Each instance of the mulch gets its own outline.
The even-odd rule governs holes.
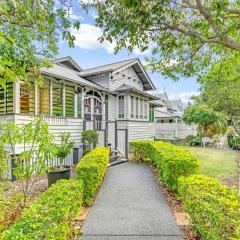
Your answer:
[[[30,187],[32,182],[34,182],[34,184],[29,195],[29,200],[31,201],[35,200],[38,196],[48,188],[48,184],[47,175],[45,174],[43,175],[38,175],[32,176],[32,178],[30,180]],[[22,193],[22,185],[21,181],[17,180],[19,181],[8,182],[4,192],[4,194],[6,197],[10,197],[16,194],[21,193]],[[73,166],[71,170],[71,178],[74,178],[75,176],[75,166]]]

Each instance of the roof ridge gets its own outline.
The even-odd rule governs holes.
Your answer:
[[[106,64],[102,65],[100,65],[93,67],[85,69],[82,70],[84,71],[91,70],[95,68],[109,66],[110,65],[117,64],[125,62],[130,61],[138,60],[138,58],[130,58],[132,59],[128,59],[116,62]]]

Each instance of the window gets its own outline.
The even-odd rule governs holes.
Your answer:
[[[144,104],[144,119],[147,119],[147,101],[145,99]]]
[[[154,106],[150,104],[149,111],[149,120],[150,122],[154,122],[155,120],[154,107]]]
[[[124,118],[124,96],[122,95],[120,96],[118,96],[118,117],[120,118]]]
[[[84,118],[87,120],[92,120],[91,113],[91,98],[87,98],[85,99],[84,100]]]
[[[140,119],[143,119],[143,109],[144,111],[143,106],[143,99],[140,99]]]
[[[0,87],[0,114],[9,114],[13,113],[13,83],[6,83],[6,87],[4,88]]]
[[[131,96],[131,118],[134,118],[134,109],[135,111],[134,107],[135,105],[135,101],[133,100],[135,100],[134,96]]]
[[[75,87],[66,83],[65,88],[65,113],[66,117],[74,117],[74,105]]]
[[[39,87],[38,96],[38,110],[39,114],[50,114],[50,84],[49,80],[45,80],[45,81],[42,87],[40,89]]]
[[[169,119],[169,123],[173,123],[173,119]]]
[[[140,98],[136,97],[136,117],[138,120],[139,116],[139,99]]]
[[[61,81],[53,80],[52,83],[52,105],[53,115],[56,116],[63,116],[63,83]]]
[[[162,123],[166,122],[162,119],[161,122]]]
[[[97,100],[99,99],[93,98],[94,104],[94,120],[101,121],[102,121],[102,105],[101,101]]]
[[[24,83],[22,84],[20,84],[20,113],[25,114],[34,114],[34,108],[35,110],[34,103],[35,105],[34,96],[34,85],[31,83],[28,84]]]

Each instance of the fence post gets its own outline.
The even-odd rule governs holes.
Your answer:
[[[125,131],[125,156],[128,160],[129,143],[128,142],[128,128],[126,128]]]

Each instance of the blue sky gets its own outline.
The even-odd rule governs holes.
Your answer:
[[[76,40],[74,48],[69,48],[66,43],[67,42],[61,41],[59,43],[59,57],[70,56],[76,60],[80,66],[84,69],[119,61],[126,59],[133,58],[139,58],[143,64],[145,63],[144,59],[149,53],[140,53],[137,49],[132,53],[130,53],[124,49],[116,55],[113,53],[114,45],[107,42],[102,44],[97,40],[101,33],[101,29],[94,26],[94,20],[98,14],[94,11],[90,11],[87,15],[82,11],[74,5],[70,12],[71,13],[70,17],[74,20],[79,20],[81,24],[80,30],[74,33]],[[185,79],[181,79],[177,82],[173,81],[174,80],[164,78],[160,73],[148,73],[154,83],[156,87],[158,92],[166,91],[168,95],[172,99],[176,99],[180,98],[186,103],[190,96],[197,94],[199,90],[199,86],[194,78]]]

